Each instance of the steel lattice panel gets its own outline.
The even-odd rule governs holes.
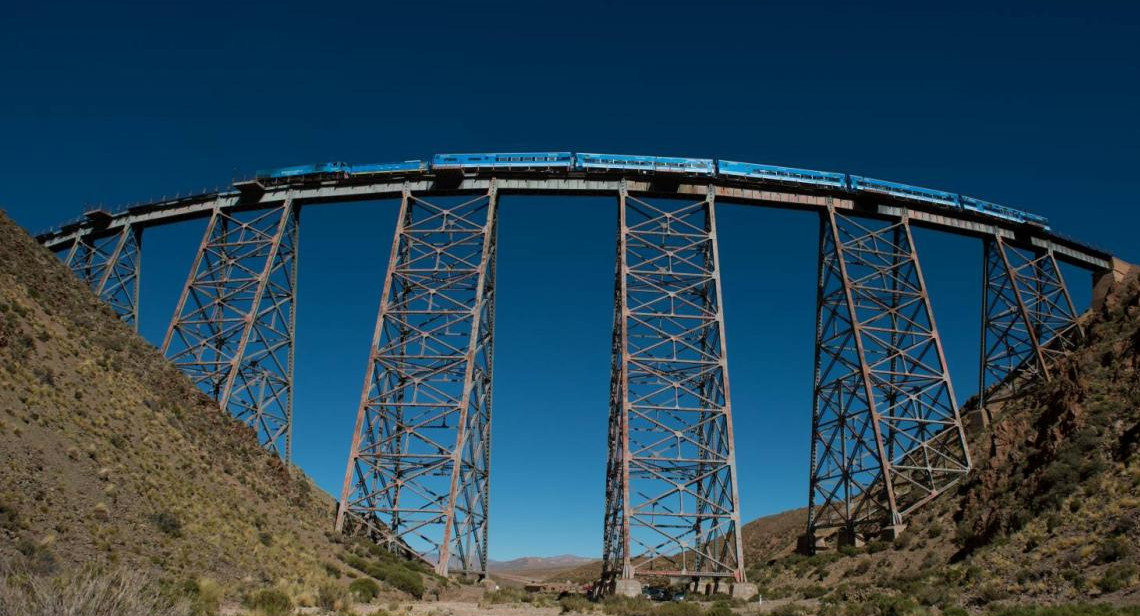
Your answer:
[[[1035,248],[1020,248],[1007,243],[998,236],[984,241],[984,262],[982,362],[979,389],[984,419],[988,422],[991,416],[986,402],[999,402],[1016,393],[1019,384],[1038,376],[1051,379],[1050,365],[1055,357],[1069,353],[1082,335],[1074,307],[1052,252]]]
[[[696,577],[730,577],[743,582],[735,462],[712,195],[696,203],[668,199],[651,201],[633,198],[623,191],[619,197],[620,220],[610,427],[610,448],[607,477],[603,576],[609,580],[648,575],[686,575]]]
[[[342,528],[347,517],[363,522],[384,545],[434,564],[441,574],[456,570],[477,573],[486,572],[497,198],[493,186],[487,194],[476,198],[426,200],[404,193],[348,467],[337,523]]]
[[[109,305],[120,318],[138,329],[138,293],[141,268],[141,234],[138,228],[127,225],[114,234],[98,236],[88,234],[79,236],[64,257],[65,262],[75,275],[89,284],[94,292]]]
[[[260,442],[270,451],[289,459],[291,445],[298,213],[289,201],[276,208],[265,210],[214,212],[163,344],[163,354],[234,416],[256,430]]]
[[[815,400],[813,412],[809,536],[834,527],[863,534],[901,523],[905,516],[961,479],[970,469],[969,454],[942,348],[907,222],[843,216],[831,210],[821,217]]]

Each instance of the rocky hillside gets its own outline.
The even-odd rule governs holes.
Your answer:
[[[152,347],[123,324],[51,254],[0,213],[0,563],[35,573],[50,573],[86,563],[145,571],[177,584],[208,577],[230,588],[249,588],[272,585],[304,591],[358,569],[373,567],[380,556],[330,533],[334,502],[299,471],[260,449],[252,432],[220,410]],[[381,578],[402,565],[378,566],[371,573]]]
[[[909,521],[909,528],[895,544],[873,543],[862,549],[806,557],[790,554],[790,542],[780,549],[772,533],[767,542],[746,539],[750,575],[769,597],[806,598],[805,611],[822,601],[836,611],[856,613],[869,605],[877,612],[1019,604],[1059,604],[1088,601],[1140,605],[1140,402],[1140,283],[1135,272],[1111,288],[1102,304],[1084,318],[1087,339],[1078,351],[1057,364],[1053,381],[1033,384],[1023,397],[1001,408],[991,429],[971,435],[976,470],[967,482]]]

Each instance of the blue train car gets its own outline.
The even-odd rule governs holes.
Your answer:
[[[417,160],[390,163],[377,163],[355,164],[351,165],[349,169],[349,173],[354,176],[376,175],[406,172],[426,171],[429,167],[427,161]]]
[[[460,154],[438,154],[433,157],[431,166],[435,169],[490,169],[499,168],[522,169],[557,169],[570,170],[573,162],[573,155],[569,152],[530,152],[528,153],[482,153]]]
[[[715,175],[715,161],[707,159],[609,154],[579,153],[575,155],[575,166],[579,169],[588,170],[592,169],[611,170],[630,170],[650,172],[662,172],[707,175]]]
[[[275,179],[297,177],[310,175],[327,174],[344,174],[349,170],[349,166],[345,163],[341,162],[330,162],[315,164],[294,166],[268,170],[261,170],[256,172],[256,177],[260,179]]]
[[[846,188],[846,174],[758,164],[734,161],[718,160],[717,163],[719,175],[725,176],[780,181],[798,184],[805,184],[838,188]]]
[[[850,176],[850,188],[858,191],[885,194],[897,197],[922,201],[953,207],[961,207],[959,195],[950,192],[858,176]]]
[[[968,196],[961,196],[964,209],[1017,222],[1037,225],[1047,230],[1049,229],[1048,221],[1045,217]]]

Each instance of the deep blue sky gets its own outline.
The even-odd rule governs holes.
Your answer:
[[[224,3],[8,3],[0,29],[0,205],[24,227],[36,231],[78,214],[86,203],[120,204],[220,184],[258,168],[327,160],[366,162],[425,157],[433,152],[555,149],[706,156],[845,171],[959,191],[1047,215],[1055,228],[1137,261],[1137,170],[1140,165],[1140,5],[1134,2],[947,3],[941,10],[920,3],[652,2],[596,3]],[[610,200],[507,198],[502,207],[494,404],[491,557],[600,552],[615,216]],[[807,489],[816,220],[809,214],[724,206],[718,213],[742,505],[745,519],[804,505]],[[303,213],[295,425],[295,460],[329,491],[339,490],[395,215],[392,202],[309,208]],[[971,240],[919,232],[917,238],[959,396],[963,400],[976,390],[980,247]],[[142,323],[144,335],[159,341],[203,228],[198,222],[147,232]],[[1087,303],[1087,277],[1067,270],[1078,302]]]

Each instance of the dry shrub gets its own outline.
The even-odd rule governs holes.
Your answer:
[[[139,573],[120,570],[101,572],[91,568],[85,568],[75,573],[62,575],[51,578],[14,574],[10,572],[0,573],[0,615],[10,616],[191,616],[190,606],[184,602],[173,604],[159,593],[158,586]]]

